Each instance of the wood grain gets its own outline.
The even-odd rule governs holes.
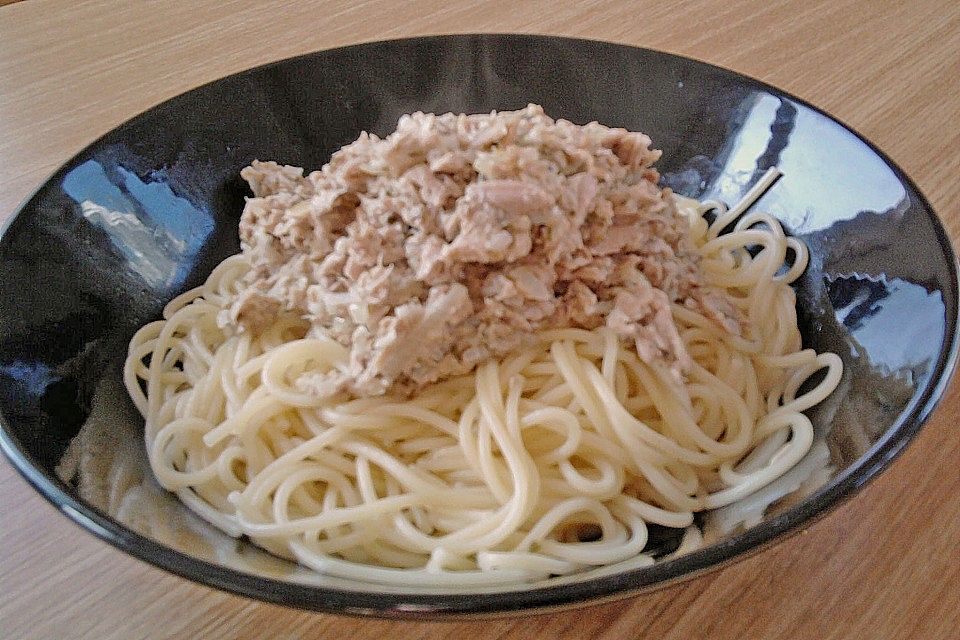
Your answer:
[[[945,221],[954,240],[960,236],[960,3],[839,0],[678,0],[642,1],[380,0],[297,2],[147,1],[133,2],[29,0],[0,8],[0,222],[59,165],[93,139],[153,104],[215,78],[268,61],[347,43],[420,34],[487,31],[535,32],[605,39],[671,51],[725,66],[780,86],[828,110],[873,140],[913,176]],[[70,524],[26,485],[4,459],[0,466],[0,638],[383,638],[645,637],[658,638],[955,638],[960,630],[960,440],[957,429],[960,393],[955,386],[920,436],[885,474],[852,500],[801,535],[735,566],[657,593],[589,609],[511,620],[462,623],[403,623],[312,614],[254,602],[197,586],[131,559]]]

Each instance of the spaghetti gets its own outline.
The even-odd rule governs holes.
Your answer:
[[[805,456],[813,440],[813,427],[803,412],[828,396],[839,382],[843,364],[838,356],[802,348],[791,284],[806,268],[807,248],[768,214],[746,211],[780,174],[772,170],[735,207],[677,197],[678,208],[687,218],[707,282],[726,293],[746,319],[742,336],[733,335],[689,307],[673,305],[673,318],[692,361],[683,381],[638,357],[636,350],[607,330],[558,329],[540,333],[534,346],[480,365],[475,371],[430,385],[412,397],[316,397],[297,388],[296,380],[306,373],[324,373],[345,364],[349,351],[333,339],[306,337],[308,325],[295,315],[282,315],[258,335],[219,328],[216,317],[232,303],[249,264],[242,254],[227,259],[197,288],[168,303],[161,320],[144,326],[131,340],[124,378],[131,397],[145,418],[149,461],[158,481],[204,519],[232,536],[247,536],[267,550],[330,575],[382,583],[457,586],[526,582],[628,561],[634,566],[655,561],[644,553],[649,523],[678,528],[692,527],[694,512],[728,505],[778,478]]]

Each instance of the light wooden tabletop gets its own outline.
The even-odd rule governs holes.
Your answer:
[[[136,2],[29,0],[0,8],[0,222],[59,165],[93,139],[150,106],[209,80],[272,60],[347,43],[420,34],[468,31],[553,33],[611,40],[684,54],[743,72],[802,96],[853,126],[884,149],[914,178],[945,221],[955,242],[960,236],[960,4],[954,0],[866,2],[859,0],[692,0],[561,2],[557,0],[331,0],[308,2],[142,0]],[[522,619],[463,623],[408,623],[352,619],[295,611],[251,601],[198,586],[129,558],[73,525],[33,492],[4,459],[0,464],[0,632],[2,638],[424,638],[582,637],[721,638],[960,638],[960,387],[955,384],[929,424],[892,467],[851,501],[800,535],[737,565],[663,591],[599,607]]]

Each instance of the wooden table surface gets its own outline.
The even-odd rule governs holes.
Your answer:
[[[657,2],[525,0],[332,0],[309,2],[135,0],[131,2],[30,0],[0,7],[0,222],[59,165],[95,138],[144,109],[202,83],[268,61],[348,43],[420,34],[471,31],[552,33],[610,40],[675,52],[725,66],[780,86],[831,112],[878,144],[919,183],[957,242],[960,227],[960,1],[864,2],[857,0],[663,0]],[[955,384],[929,424],[893,466],[855,498],[803,533],[766,552],[721,571],[655,593],[597,607],[520,619],[461,623],[411,623],[353,619],[288,610],[201,587],[134,560],[77,528],[32,491],[5,460],[0,461],[0,638],[437,638],[629,637],[674,638],[959,638],[960,626],[960,388]]]

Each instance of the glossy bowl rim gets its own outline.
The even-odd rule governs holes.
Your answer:
[[[139,534],[74,495],[74,491],[25,452],[13,436],[5,417],[0,413],[0,448],[23,478],[49,502],[80,527],[135,558],[188,580],[238,595],[286,606],[329,613],[402,619],[468,619],[540,613],[622,599],[677,583],[739,561],[803,530],[856,494],[865,484],[877,476],[914,439],[944,395],[956,368],[960,341],[959,307],[947,307],[943,345],[927,385],[871,448],[809,498],[746,531],[680,557],[646,567],[572,583],[493,593],[426,594],[418,593],[377,593],[305,584],[258,576],[195,558]],[[939,247],[948,261],[950,285],[955,300],[960,305],[957,259],[943,224],[917,185],[887,154],[847,124],[805,100],[765,82],[715,64],[669,52],[604,40],[524,33],[462,33],[365,41],[280,59],[211,80],[151,106],[99,136],[58,167],[19,206],[0,231],[0,243],[17,218],[45,186],[117,130],[147,117],[158,107],[219,82],[321,54],[398,43],[415,44],[422,41],[483,39],[556,41],[561,43],[599,45],[613,49],[639,50],[701,68],[745,86],[787,98],[840,125],[880,158],[915,196],[933,225]]]

